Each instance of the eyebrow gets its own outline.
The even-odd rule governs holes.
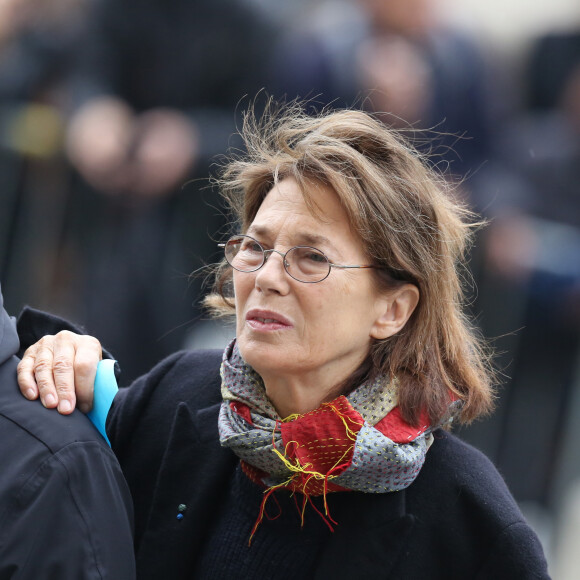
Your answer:
[[[301,232],[293,236],[300,241],[298,245],[306,245],[313,246],[322,245],[330,248],[334,248],[334,246],[330,240],[326,237],[321,235],[304,232]],[[246,235],[254,235],[267,238],[272,236],[272,230],[265,226],[257,225],[253,225],[248,228]]]

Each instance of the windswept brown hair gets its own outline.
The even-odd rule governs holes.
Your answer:
[[[426,411],[434,425],[446,414],[451,399],[460,399],[464,403],[459,419],[465,423],[491,410],[493,401],[492,378],[488,355],[478,334],[468,321],[463,310],[464,295],[461,283],[467,246],[475,226],[474,217],[453,195],[452,187],[403,137],[369,114],[354,109],[308,115],[298,104],[281,107],[270,105],[259,118],[250,111],[245,116],[241,132],[247,151],[225,164],[219,180],[221,190],[238,220],[241,233],[247,230],[265,197],[275,184],[286,177],[293,177],[300,185],[307,204],[316,211],[316,182],[329,186],[335,191],[371,262],[384,268],[372,271],[381,289],[404,283],[416,284],[420,292],[420,302],[405,327],[390,339],[373,341],[367,362],[346,384],[346,391],[362,379],[384,373],[399,380],[399,402],[403,417],[411,424],[418,424],[421,412]],[[230,268],[223,261],[217,268],[214,292],[204,302],[214,311],[234,313]]]

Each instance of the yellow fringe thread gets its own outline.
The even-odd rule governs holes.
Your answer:
[[[308,476],[302,486],[303,502],[300,512],[301,526],[303,527],[306,506],[308,502],[322,518],[332,531],[334,531],[327,518],[336,525],[337,523],[329,514],[327,498],[327,490],[328,482],[335,478],[332,472],[342,465],[344,459],[353,449],[358,434],[348,425],[347,420],[359,427],[362,425],[344,414],[332,403],[323,403],[323,405],[329,407],[341,420],[344,424],[346,435],[353,443],[343,454],[326,474],[311,470],[312,463],[302,465],[297,457],[294,464],[287,458],[288,446],[292,444],[300,446],[297,441],[289,441],[285,446],[283,455],[275,446],[275,433],[278,426],[277,420],[272,433],[273,451],[283,463],[293,474],[285,481],[267,488],[264,492],[264,497],[261,504],[258,518],[253,527],[248,544],[250,546],[254,535],[263,519],[267,499],[278,489],[288,487],[300,476]],[[324,510],[326,517],[316,508],[307,491],[308,485],[312,478],[319,480],[324,480],[323,495]],[[285,423],[300,418],[300,414],[293,414],[279,421]]]

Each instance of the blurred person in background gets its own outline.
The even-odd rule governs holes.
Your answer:
[[[580,36],[577,32],[548,33],[534,41],[527,55],[522,93],[523,108],[505,128],[498,145],[497,159],[501,159],[501,168],[496,177],[498,195],[490,209],[493,220],[484,237],[486,286],[493,289],[482,308],[489,319],[484,325],[487,335],[517,332],[510,354],[514,360],[506,372],[509,378],[498,410],[503,422],[485,439],[496,448],[489,451],[504,474],[518,500],[552,509],[556,500],[556,486],[567,435],[566,430],[580,343]],[[521,427],[532,423],[536,426],[531,431]],[[498,306],[493,316],[492,301]]]
[[[75,52],[71,49],[82,39],[88,4],[88,0],[54,0],[50,2],[39,4],[33,0],[4,0],[0,5],[0,99],[7,102],[24,101],[35,99],[46,102],[50,101],[53,91],[58,91],[57,86],[75,57]],[[56,94],[52,97],[56,101]]]
[[[206,178],[211,158],[224,151],[235,128],[235,107],[245,97],[253,98],[263,86],[272,32],[261,16],[241,0],[96,0],[89,16],[89,29],[78,49],[75,68],[68,81],[72,102],[66,129],[66,152],[76,174],[70,220],[74,246],[81,248],[75,258],[79,269],[74,316],[124,358],[127,381],[146,370],[155,361],[184,344],[187,333],[200,313],[194,305],[200,289],[200,280],[188,280],[188,273],[203,265],[215,250],[210,238],[224,223],[214,192],[197,178]],[[138,340],[139,352],[133,350]]]
[[[69,191],[67,165],[62,154],[63,112],[68,105],[68,92],[65,85],[79,46],[86,32],[84,28],[88,2],[84,0],[57,0],[39,3],[32,0],[6,0],[0,3],[0,178],[2,182],[0,193],[0,271],[6,302],[10,309],[16,311],[29,301],[47,307],[56,305],[55,297],[67,276],[58,266]]]
[[[491,70],[489,61],[482,47],[474,40],[446,22],[442,8],[437,0],[333,0],[317,3],[318,9],[299,20],[280,47],[276,56],[282,76],[279,80],[279,92],[306,97],[331,106],[351,105],[357,102],[368,110],[383,114],[387,125],[414,129],[418,145],[423,138],[426,145],[434,148],[442,162],[450,164],[450,172],[461,178],[468,178],[477,173],[489,156],[495,106]],[[472,184],[468,179],[465,186],[468,190]]]

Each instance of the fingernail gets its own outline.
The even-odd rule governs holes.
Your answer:
[[[31,388],[32,389],[28,389],[25,394],[26,398],[32,400],[36,398],[36,394],[35,390]]]
[[[56,404],[57,401],[54,395],[50,394],[49,394],[45,396],[44,401],[45,405],[50,406]]]
[[[72,410],[72,406],[70,402],[68,400],[64,400],[59,403],[58,408],[59,412],[66,413],[70,412]]]

